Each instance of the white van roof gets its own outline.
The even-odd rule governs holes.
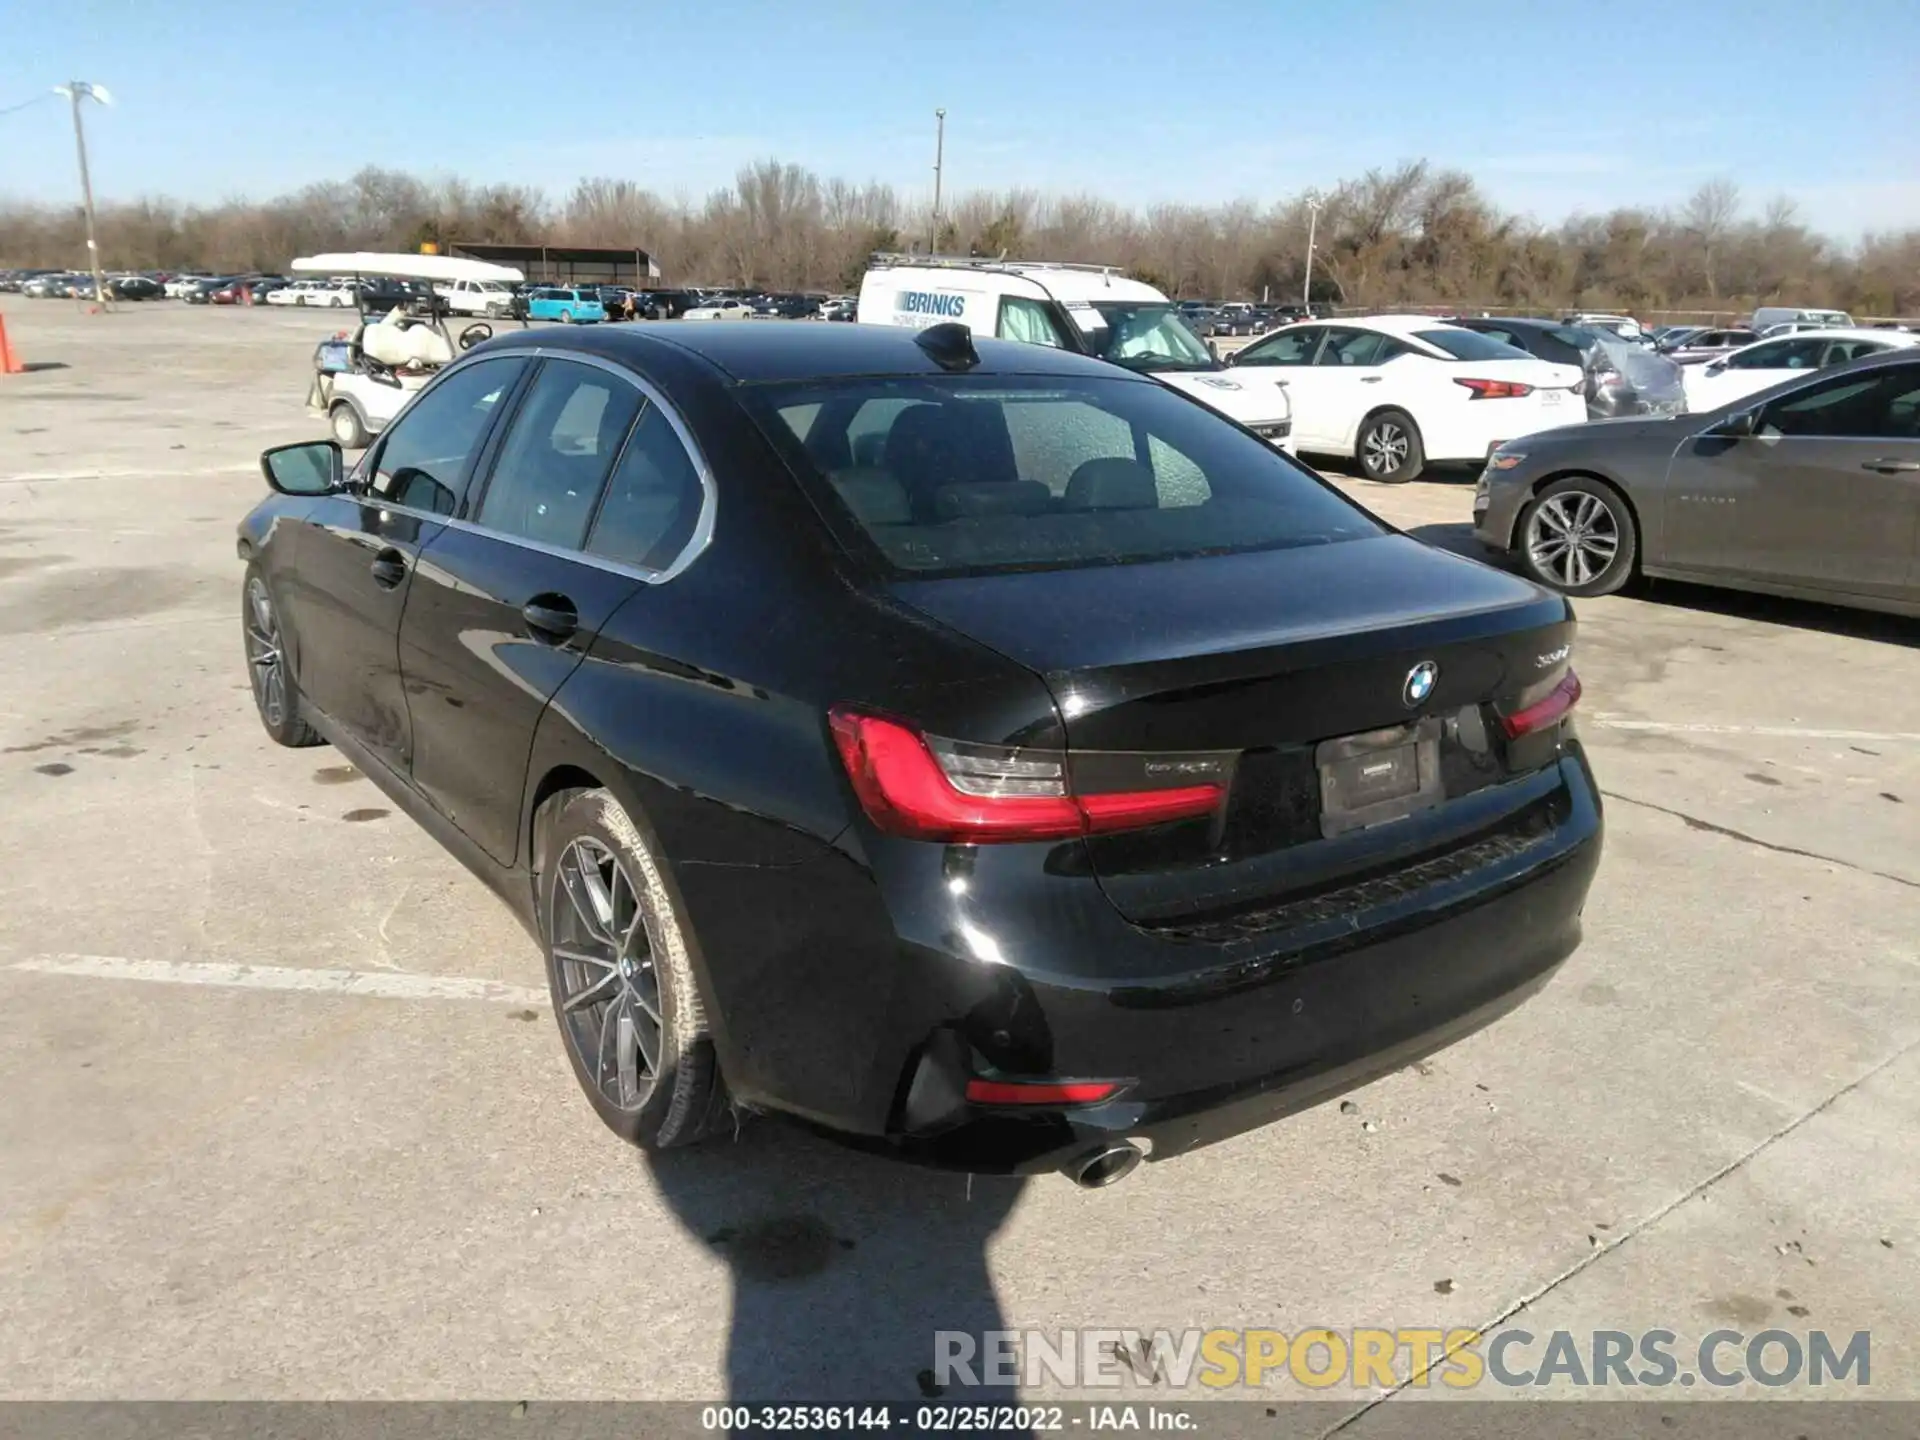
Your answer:
[[[871,257],[873,269],[955,271],[1018,277],[1040,286],[1048,296],[1063,303],[1088,303],[1101,301],[1170,303],[1167,297],[1153,286],[1129,278],[1116,267],[1060,262],[1025,261],[996,258],[900,255],[882,253]]]

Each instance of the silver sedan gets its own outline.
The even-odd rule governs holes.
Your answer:
[[[1481,476],[1474,504],[1476,537],[1537,580],[1574,597],[1610,594],[1640,574],[1820,600],[1907,615],[1920,615],[1920,354],[1904,349],[1811,373],[1705,413],[1602,421],[1530,435],[1497,448]]]

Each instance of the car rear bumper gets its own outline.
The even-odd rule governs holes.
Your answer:
[[[1490,1023],[1543,985],[1579,942],[1581,911],[1600,856],[1603,826],[1599,795],[1576,741],[1562,755],[1555,822],[1524,845],[1327,924],[1251,934],[1230,943],[1198,942],[1128,924],[1089,878],[1019,872],[1015,858],[983,846],[956,870],[955,850],[926,845],[875,853],[866,866],[793,867],[781,882],[789,895],[742,903],[736,871],[726,892],[700,893],[704,875],[682,876],[705,947],[723,1069],[745,1103],[796,1114],[844,1140],[919,1163],[983,1173],[1034,1173],[1063,1168],[1103,1144],[1129,1139],[1162,1160],[1310,1107],[1403,1066]],[[1082,1107],[992,1107],[967,1101],[968,1079],[1118,1082],[1112,1099]],[[752,927],[797,934],[785,956],[763,951],[743,970],[729,961]],[[803,893],[808,914],[778,918]]]

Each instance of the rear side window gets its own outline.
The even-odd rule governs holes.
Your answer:
[[[1369,367],[1379,363],[1387,337],[1375,331],[1333,329],[1328,332],[1328,340],[1315,361],[1316,366]]]
[[[663,411],[649,406],[618,460],[586,547],[591,554],[654,571],[667,568],[690,541],[703,503],[703,490],[695,465]]]
[[[1433,329],[1415,332],[1417,338],[1443,351],[1454,359],[1474,361],[1510,360],[1531,358],[1526,351],[1471,330],[1451,328],[1447,329]]]
[[[764,387],[748,398],[756,418],[802,479],[832,527],[851,548],[874,553],[895,572],[927,576],[1107,564],[1342,542],[1383,533],[1373,521],[1297,464],[1198,405],[1156,385],[1129,380],[956,377],[936,379],[868,379]]]
[[[521,403],[505,438],[475,519],[489,528],[548,545],[575,549],[581,544],[601,486],[642,401],[633,386],[597,368],[560,360],[547,360]]]

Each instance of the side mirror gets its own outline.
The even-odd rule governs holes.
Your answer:
[[[1751,409],[1734,412],[1710,428],[1709,433],[1718,437],[1733,438],[1744,438],[1754,436],[1759,430],[1759,411]]]
[[[262,472],[269,485],[279,493],[296,496],[317,496],[332,493],[343,487],[344,465],[341,445],[331,440],[290,444],[266,450],[261,457]]]
[[[1717,376],[1724,373],[1728,367],[1724,361],[1715,361],[1706,365],[1704,373],[1710,376]]]

